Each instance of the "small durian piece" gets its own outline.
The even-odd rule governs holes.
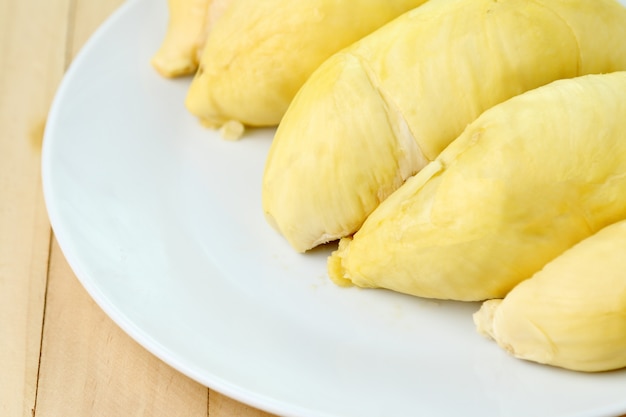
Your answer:
[[[603,229],[579,243],[553,260],[531,278],[517,285],[505,298],[486,301],[473,317],[479,332],[494,340],[514,357],[573,370],[592,372],[613,370],[626,367],[626,257],[624,253],[626,246],[626,221],[621,221]]]
[[[220,129],[220,134],[223,139],[234,141],[241,138],[245,132],[245,128],[240,122],[231,120],[222,125]]]
[[[361,287],[381,287],[422,297],[474,301],[503,297],[517,284],[530,276],[571,246],[607,225],[626,217],[626,71],[608,74],[586,76],[558,81],[517,96],[486,111],[431,163],[397,190],[372,213],[352,239],[345,238],[329,261],[329,275],[342,285],[349,281]]]
[[[199,69],[190,87],[186,101],[187,108],[207,126],[219,127],[231,119],[250,126],[274,126],[278,124],[297,91],[314,70],[329,56],[373,31],[402,13],[421,4],[427,0],[308,0],[304,1],[284,0],[236,0],[225,12],[213,28],[202,53]]]
[[[626,10],[613,0],[467,0],[431,0],[390,23],[326,61],[305,83],[280,123],[268,156],[263,181],[263,208],[269,220],[298,252],[305,251],[317,245],[353,234],[373,210],[408,178],[433,159],[477,117],[486,109],[513,96],[556,80],[591,73],[609,72],[626,68]]]
[[[218,20],[225,9],[232,0],[168,0],[168,6],[169,20],[165,36],[159,48],[151,60],[151,64],[162,76],[170,78],[186,75],[194,74],[198,68],[199,58],[199,51],[203,48],[205,40],[216,20]]]

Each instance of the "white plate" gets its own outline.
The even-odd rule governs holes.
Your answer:
[[[53,228],[66,257],[85,288],[109,316],[143,346],[169,364],[203,384],[249,404],[279,414],[299,416],[551,416],[610,416],[626,412],[626,371],[591,375],[566,371],[515,360],[476,333],[470,316],[479,305],[423,300],[380,290],[340,289],[326,278],[325,260],[330,248],[324,248],[307,255],[296,255],[266,223],[260,208],[260,178],[273,131],[263,129],[240,141],[231,143],[204,129],[187,113],[182,104],[189,80],[168,81],[160,78],[147,63],[161,40],[166,23],[165,1],[138,0],[127,3],[98,31],[72,65],[58,93],[49,118],[43,153],[43,177],[46,200]]]

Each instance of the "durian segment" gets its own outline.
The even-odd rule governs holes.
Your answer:
[[[574,370],[591,372],[612,370],[626,367],[626,257],[623,252],[626,247],[626,221],[621,221],[605,228],[577,244],[549,263],[531,278],[520,283],[502,300],[488,300],[474,316],[478,331],[492,338],[503,348],[513,355],[519,358]]]
[[[381,287],[422,297],[471,301],[502,297],[521,281],[527,278],[568,248],[607,225],[626,217],[626,71],[557,81],[515,97],[486,111],[432,162],[398,189],[372,213],[352,239],[332,254],[329,269],[330,277],[344,284],[347,279],[361,287]]]
[[[433,0],[405,14],[328,60],[308,79],[285,115],[270,148],[263,181],[263,207],[271,223],[275,225],[297,251],[304,251],[318,244],[355,233],[370,212],[409,175],[416,173],[424,166],[424,161],[434,159],[463,129],[486,109],[515,95],[559,79],[578,76],[589,72],[605,72],[626,68],[626,9],[612,0]],[[341,73],[342,69],[331,67],[353,66],[356,61],[370,80],[369,83],[352,83],[348,76],[333,78],[328,73]],[[341,104],[378,101],[386,116],[374,115],[357,106]],[[389,129],[397,139],[380,135],[380,128],[373,128],[375,118],[391,123]],[[380,154],[394,156],[390,143],[398,146],[394,157],[372,157],[380,149]],[[408,143],[412,139],[418,148]]]
[[[271,147],[267,162],[269,169],[266,173],[263,184],[263,203],[272,207],[270,221],[274,218],[282,222],[276,226],[287,236],[299,236],[299,240],[291,242],[297,250],[302,252],[311,247],[337,238],[337,234],[346,235],[360,226],[360,220],[397,188],[413,173],[413,165],[420,160],[421,155],[410,133],[402,121],[392,118],[399,113],[389,112],[386,104],[377,93],[377,87],[364,69],[358,57],[348,54],[336,54],[316,74],[316,78],[326,80],[318,84],[319,88],[307,95],[305,99],[319,101],[333,110],[325,114],[317,113],[303,114],[295,119],[308,117],[310,131],[304,132],[307,137],[315,135],[321,125],[330,128],[339,137],[355,136],[365,138],[372,136],[377,138],[376,142],[364,140],[354,150],[347,141],[312,141],[303,154],[290,147]],[[315,228],[305,219],[314,219],[332,209],[335,216],[328,216],[329,230],[334,230],[334,234],[326,234],[322,228]],[[283,130],[292,131],[295,118],[286,118],[277,128],[277,137]],[[340,100],[332,100],[335,96],[329,91],[339,85],[345,86],[345,91]],[[343,204],[345,196],[354,196],[361,204]],[[295,111],[306,108],[296,105],[305,97],[299,94],[295,99]],[[324,193],[317,192],[319,187],[309,188],[313,183],[327,186]],[[295,209],[302,201],[305,194],[308,205]],[[311,178],[302,178],[302,172],[310,173]],[[372,183],[380,186],[374,191],[370,189]],[[367,170],[355,169],[365,165]],[[319,169],[321,163],[325,164],[324,169]],[[339,65],[332,65],[336,61],[341,61]]]
[[[171,78],[195,73],[198,67],[199,59],[199,51],[203,48],[205,39],[215,22],[221,15],[225,9],[233,0],[168,0],[169,21],[165,36],[159,48],[151,60],[152,65],[162,76]]]
[[[406,11],[421,4],[427,0],[311,0],[303,1],[281,0],[236,0],[216,23],[208,39],[202,55],[199,70],[190,87],[186,102],[188,109],[206,125],[217,127],[231,120],[254,126],[274,126],[278,124],[297,91],[314,70],[328,57]]]

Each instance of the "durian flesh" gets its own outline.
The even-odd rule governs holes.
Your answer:
[[[328,57],[406,11],[427,0],[310,0],[304,1],[282,0],[235,0],[216,23],[207,39],[201,58],[199,69],[190,87],[186,102],[187,108],[207,126],[219,127],[230,120],[253,126],[274,126],[278,124],[297,91],[313,71]]]
[[[305,251],[317,245],[353,234],[373,210],[409,177],[419,171],[486,109],[511,97],[555,80],[585,74],[626,69],[626,10],[613,0],[501,0],[431,0],[390,23],[326,61],[305,83],[280,123],[267,160],[263,182],[263,208],[269,220],[298,252]]]
[[[605,371],[626,367],[626,257],[623,252],[626,247],[626,220],[607,227],[573,247],[549,263],[532,277],[516,286],[505,298],[486,301],[474,317],[479,332],[493,339],[503,348],[518,358],[580,371]]]
[[[437,158],[395,192],[373,212],[352,239],[345,238],[329,261],[329,275],[341,284],[352,283],[364,287],[380,287],[424,297],[472,301],[503,297],[517,284],[574,244],[609,224],[626,217],[626,71],[558,81],[515,97],[486,111],[474,122]]]
[[[164,77],[175,77],[192,74],[196,71],[198,64],[198,52],[203,46],[205,38],[213,21],[218,18],[226,4],[233,0],[168,0],[168,15],[169,20],[165,36],[159,48],[152,58],[151,62],[154,68]]]

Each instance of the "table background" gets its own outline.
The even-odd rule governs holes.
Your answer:
[[[66,69],[86,40],[123,0],[0,0],[0,417],[48,417],[148,416],[223,417],[266,417],[270,415],[234,401],[198,384],[174,370],[146,351],[118,328],[89,297],[77,280],[65,260],[52,233],[43,200],[40,172],[41,147],[46,117],[53,97]]]

